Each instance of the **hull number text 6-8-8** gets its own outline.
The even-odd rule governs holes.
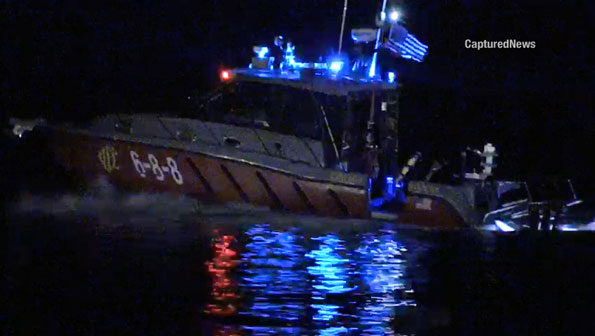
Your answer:
[[[148,162],[144,162],[139,159],[139,155],[134,151],[130,151],[130,156],[136,170],[141,177],[145,178],[148,172],[152,172],[156,179],[160,181],[164,181],[167,174],[170,174],[174,181],[179,185],[183,185],[183,179],[182,175],[178,169],[176,161],[170,157],[166,157],[166,165],[160,165],[158,160],[154,154],[147,154]]]

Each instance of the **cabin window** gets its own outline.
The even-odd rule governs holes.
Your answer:
[[[259,89],[258,84],[252,83],[237,83],[228,86],[213,96],[212,100],[209,104],[207,111],[208,120],[214,122],[229,124],[246,127],[258,126],[266,129],[270,127],[267,122],[267,109],[269,104],[267,95],[264,95]]]
[[[314,139],[320,139],[321,135],[319,109],[316,105],[309,91],[284,87],[274,87],[271,92],[271,96],[274,97],[274,104],[271,110],[272,114],[270,119],[274,120],[273,125],[273,130],[282,134],[293,135]]]
[[[246,127],[251,127],[289,135],[295,135],[320,140],[321,132],[319,116],[320,113],[309,92],[284,86],[244,82],[232,84],[212,96],[206,112],[206,117],[208,121]]]

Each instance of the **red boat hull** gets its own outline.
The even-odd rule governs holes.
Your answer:
[[[248,203],[296,213],[307,213],[324,216],[366,218],[371,216],[368,204],[367,186],[357,187],[330,181],[317,180],[233,158],[212,156],[208,154],[120,139],[114,139],[56,130],[53,134],[50,144],[62,166],[89,182],[100,176],[106,176],[110,182],[127,190],[155,192],[168,192],[184,194],[206,201],[224,203]],[[457,228],[466,226],[463,219],[445,200],[421,195],[408,196],[407,203],[397,215],[399,223],[438,228]]]
[[[222,158],[204,154],[128,141],[116,140],[58,131],[54,135],[51,145],[61,165],[90,182],[102,175],[106,176],[111,182],[126,189],[154,192],[169,192],[185,194],[205,200],[227,203],[245,202],[291,212],[343,217],[369,217],[366,189],[314,180],[230,158]]]

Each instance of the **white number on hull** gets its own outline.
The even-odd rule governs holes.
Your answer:
[[[137,153],[133,151],[130,151],[130,155],[133,163],[137,172],[139,173],[141,177],[145,178],[146,177],[144,165],[143,165],[142,161],[139,160],[139,157]]]
[[[178,169],[176,161],[170,157],[167,157],[166,159],[168,166],[168,167],[171,172],[172,176],[176,183],[180,185],[183,184],[183,179],[181,174]]]
[[[156,179],[160,181],[164,181],[167,173],[171,173],[172,179],[179,185],[183,185],[183,179],[182,175],[178,169],[176,161],[170,157],[166,157],[167,165],[161,166],[158,160],[154,154],[148,154],[147,157],[149,162],[144,162],[139,159],[139,155],[134,151],[130,151],[130,156],[136,170],[142,178],[145,178],[148,170],[152,172]]]
[[[164,180],[164,175],[163,171],[159,165],[157,158],[152,154],[148,154],[148,158],[151,165],[152,171],[155,176],[156,176],[157,180],[162,181]]]

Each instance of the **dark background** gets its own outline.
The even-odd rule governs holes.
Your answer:
[[[2,116],[45,117],[51,120],[86,119],[108,111],[177,110],[187,107],[187,96],[202,92],[217,84],[220,67],[246,66],[252,54],[251,46],[270,42],[275,34],[282,34],[291,38],[297,46],[297,57],[312,58],[329,54],[337,47],[343,1],[313,1],[197,0],[191,1],[105,1],[89,3],[74,1],[3,1],[1,6],[1,104]],[[586,1],[532,1],[519,4],[515,1],[407,1],[401,6],[406,27],[430,47],[425,63],[400,62],[397,74],[403,85],[401,131],[409,148],[437,152],[468,145],[479,148],[487,141],[494,143],[501,154],[499,172],[509,176],[552,174],[573,177],[582,192],[592,193],[593,169],[591,144],[594,138],[593,80],[588,41],[592,36],[594,3]],[[347,27],[371,26],[381,1],[349,1]],[[509,40],[536,41],[536,49],[464,49],[464,40]],[[345,43],[350,47],[347,29]]]

